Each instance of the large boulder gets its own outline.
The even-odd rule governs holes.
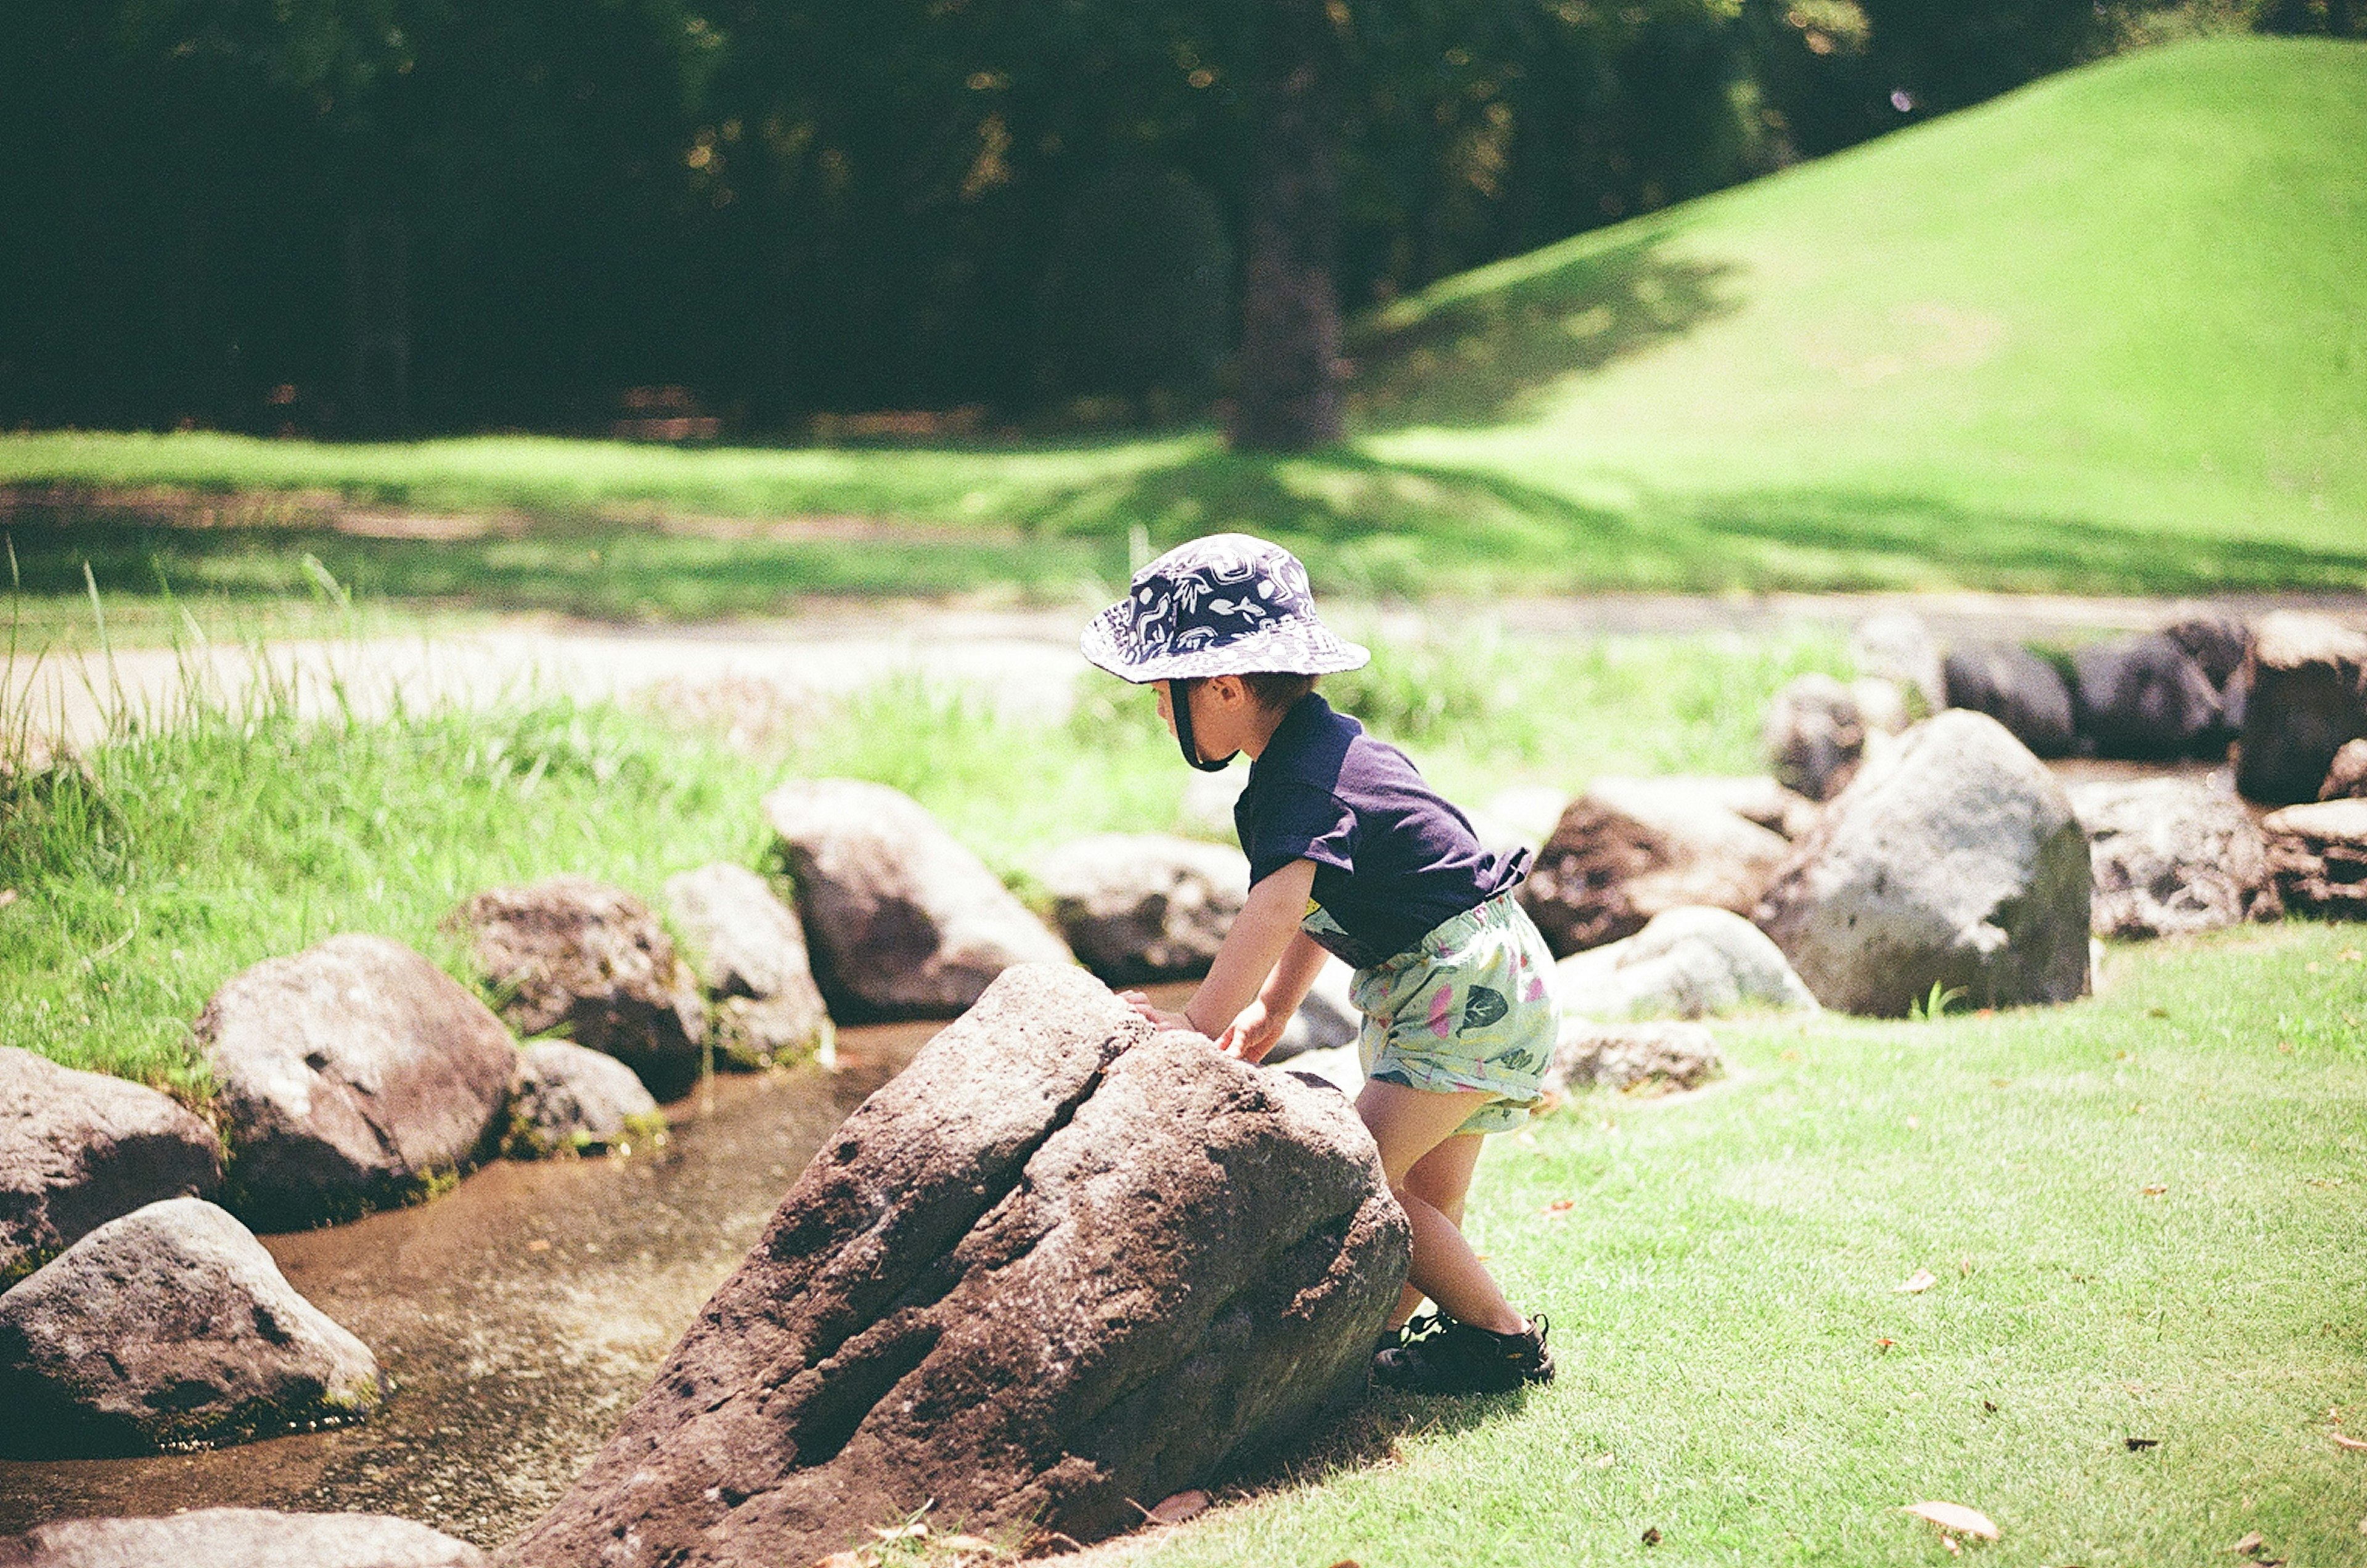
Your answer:
[[[2054,664],[2018,644],[1982,642],[1951,648],[1944,662],[1949,705],[1987,714],[1998,720],[2037,756],[2067,756],[2077,744],[2070,690]]]
[[[1106,982],[1122,985],[1205,976],[1248,893],[1249,863],[1237,850],[1203,841],[1154,834],[1102,834],[1070,841],[1041,859],[1034,872],[1049,900],[1052,918],[1080,959]]]
[[[0,1290],[105,1222],[161,1199],[184,1195],[211,1196],[222,1177],[223,1150],[211,1127],[161,1092],[109,1076],[65,1068],[22,1048],[0,1046]]]
[[[480,1549],[416,1523],[387,1516],[353,1513],[294,1514],[251,1508],[209,1508],[156,1517],[84,1518],[51,1521],[19,1536],[0,1539],[0,1568],[481,1568],[489,1561]]]
[[[257,1224],[296,1226],[412,1199],[430,1181],[486,1154],[504,1105],[515,1052],[509,1032],[473,995],[413,950],[384,937],[345,933],[289,957],[268,959],[236,976],[213,995],[193,1029],[216,1086],[215,1104],[234,1151],[232,1181],[237,1207]]]
[[[1772,774],[1783,786],[1814,801],[1827,801],[1840,790],[1860,764],[1865,749],[1867,728],[1863,712],[1848,686],[1829,675],[1808,673],[1796,677],[1779,691],[1771,703],[1762,726],[1762,746]]]
[[[717,1005],[711,1022],[718,1056],[737,1067],[757,1067],[807,1056],[833,1057],[834,1032],[821,995],[813,978],[804,935],[795,912],[780,900],[762,875],[743,866],[718,863],[670,877],[663,888],[674,924],[698,982]]]
[[[675,1098],[695,1083],[705,1057],[705,1013],[693,976],[649,908],[631,894],[582,876],[560,875],[529,885],[489,889],[470,898],[450,919],[468,932],[477,970],[503,1000],[502,1014],[524,1035],[564,1030],[576,1043],[615,1056],[635,1070],[659,1100]]]
[[[2349,741],[2337,751],[2319,791],[2318,799],[2367,798],[2367,739]]]
[[[1140,1522],[1134,1503],[1199,1486],[1299,1432],[1362,1389],[1372,1343],[1404,1279],[1409,1233],[1368,1135],[1342,1095],[1216,1055],[1201,1038],[1150,1029],[1080,968],[1031,964],[1007,973],[850,1118],[802,1174],[748,1258],[717,1292],[575,1488],[504,1553],[506,1562],[558,1567],[616,1560],[618,1541],[632,1542],[633,1562],[694,1565],[809,1563],[928,1505],[978,1535],[1026,1528],[1086,1540]]]
[[[2261,823],[2270,865],[2285,908],[2293,912],[2338,919],[2367,919],[2367,799],[2345,799],[2292,806],[2268,815]]]
[[[1659,792],[1650,781],[1603,781],[1569,805],[1519,894],[1557,956],[1632,935],[1666,909],[1704,905],[1748,914],[1789,849],[1784,839],[1711,802],[1679,792]]]
[[[2098,936],[2148,938],[2231,927],[2247,920],[2275,919],[2281,911],[2259,830],[2242,803],[2198,780],[2166,778],[2127,782],[2101,782],[2075,785],[2067,792],[2077,816],[2089,837],[2093,881],[2090,924]]]
[[[638,1076],[617,1058],[561,1040],[541,1040],[519,1050],[511,1089],[509,1123],[504,1147],[514,1157],[532,1158],[569,1153],[584,1154],[662,1141],[668,1127],[663,1112]]]
[[[2162,761],[2207,752],[2221,735],[2223,713],[2219,692],[2198,663],[2172,638],[2158,633],[2134,636],[2080,648],[2073,653],[2075,723],[2079,735],[2101,757]]]
[[[0,1404],[11,1416],[0,1428],[0,1447],[21,1458],[148,1451],[177,1443],[237,1441],[359,1419],[379,1405],[382,1393],[375,1359],[364,1345],[292,1290],[261,1244],[226,1212],[202,1199],[178,1198],[153,1203],[99,1227],[0,1298]]]
[[[844,1020],[951,1017],[971,1005],[997,976],[1019,962],[1068,962],[1070,952],[986,867],[915,801],[889,786],[845,778],[786,784],[764,797],[764,809],[791,875],[820,984],[834,1015]]]
[[[1742,916],[1723,908],[1684,908],[1660,913],[1633,937],[1569,955],[1557,965],[1556,995],[1565,1013],[1608,1021],[1656,1018],[1695,1019],[1751,1009],[1817,1011],[1818,1004],[1772,940]]]
[[[1544,1076],[1544,1088],[1556,1094],[1591,1088],[1610,1088],[1625,1092],[1672,1092],[1697,1088],[1723,1070],[1723,1058],[1709,1030],[1695,1021],[1601,1023],[1572,1014],[1565,1018],[1553,1060]]]
[[[2350,740],[2367,736],[2367,637],[2325,616],[2280,611],[2264,617],[2257,628],[2248,671],[2249,688],[2237,755],[2237,787],[2248,798],[2273,806],[2316,800],[2339,750]]]
[[[2063,790],[2044,765],[1992,717],[1952,709],[1914,728],[1861,773],[1776,877],[1755,916],[1822,1004],[1852,1013],[1898,1016],[1937,987],[1962,987],[1976,1007],[2069,1000],[2083,993],[2088,980],[2090,871],[2087,842]]]

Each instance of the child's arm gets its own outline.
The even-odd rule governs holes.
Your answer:
[[[1278,1041],[1330,954],[1302,930],[1296,933],[1258,995],[1233,1021],[1217,1040],[1223,1053],[1252,1063],[1261,1061]]]
[[[1299,860],[1282,867],[1253,886],[1219,949],[1207,976],[1181,1013],[1162,1013],[1150,1007],[1138,991],[1124,996],[1138,1011],[1161,1027],[1185,1029],[1213,1037],[1228,1028],[1271,982],[1278,964],[1292,946],[1310,895],[1316,867],[1314,862]]]

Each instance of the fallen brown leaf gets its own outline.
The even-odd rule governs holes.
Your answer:
[[[1641,1543],[1647,1546],[1657,1546],[1663,1540],[1661,1531],[1656,1527],[1648,1527],[1640,1536]]]
[[[864,1559],[856,1552],[850,1551],[843,1551],[817,1560],[810,1568],[866,1568]]]
[[[2332,1435],[2337,1447],[2356,1451],[2367,1451],[2367,1440],[2353,1438],[2338,1433]]]
[[[1194,1489],[1172,1495],[1148,1511],[1150,1521],[1162,1525],[1174,1525],[1189,1520],[1206,1509],[1210,1500],[1206,1491]]]
[[[1894,1293],[1920,1293],[1932,1288],[1939,1280],[1929,1269],[1920,1268],[1902,1283],[1894,1287]]]
[[[2147,1196],[2159,1196],[2166,1193],[2168,1188],[2164,1185],[2156,1184],[2145,1186],[2141,1190],[2142,1194]]]
[[[2242,1555],[2255,1553],[2264,1543],[2264,1538],[2258,1530],[2248,1532],[2225,1551],[2229,1553]]]
[[[1879,1337],[1874,1342],[1877,1353],[1886,1353],[1897,1343],[1895,1339],[1887,1337]]]
[[[1343,1559],[1332,1564],[1329,1568],[1361,1568],[1360,1564],[1353,1559]]]
[[[1984,1540],[1995,1540],[2000,1539],[1999,1528],[1984,1515],[1969,1506],[1948,1502],[1928,1501],[1908,1506],[1902,1510],[1928,1521],[1945,1532],[1966,1535]]]
[[[530,1252],[542,1252],[550,1250],[552,1244],[548,1238],[535,1238],[528,1241],[527,1245],[527,1250]]]
[[[1557,1199],[1550,1202],[1540,1212],[1543,1216],[1549,1218],[1557,1218],[1568,1214],[1575,1206],[1575,1200],[1568,1199]]]

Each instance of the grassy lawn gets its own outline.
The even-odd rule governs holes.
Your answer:
[[[1514,592],[1947,587],[2151,593],[2367,586],[2367,43],[2220,38],[2119,58],[1778,175],[1448,280],[1355,325],[1353,437],[1335,450],[1285,460],[1229,454],[1212,433],[969,445],[689,451],[510,436],[350,447],[225,436],[41,433],[0,436],[0,481],[64,498],[5,518],[34,594],[73,596],[87,559],[110,592],[150,592],[157,563],[183,592],[265,599],[286,592],[306,550],[371,595],[648,619],[776,613],[804,594],[972,592],[1059,600],[1123,580],[1135,527],[1154,545],[1236,525],[1291,543],[1327,589],[1368,596]],[[162,507],[94,504],[94,495],[162,490]]]

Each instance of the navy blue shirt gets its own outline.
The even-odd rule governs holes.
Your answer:
[[[1328,919],[1301,927],[1329,950],[1357,967],[1369,967],[1413,947],[1435,926],[1514,886],[1525,874],[1525,851],[1505,858],[1482,848],[1467,818],[1428,786],[1402,750],[1367,736],[1358,720],[1334,712],[1320,695],[1310,694],[1291,707],[1255,761],[1235,808],[1236,833],[1250,862],[1252,886],[1297,859],[1316,863],[1312,898]]]

